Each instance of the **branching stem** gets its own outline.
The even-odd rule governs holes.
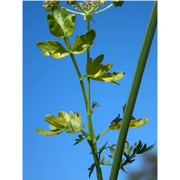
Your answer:
[[[83,95],[84,101],[86,108],[86,112],[88,108],[87,109],[87,104],[88,104],[86,92],[83,80],[80,80],[80,83]],[[76,62],[76,60],[73,54],[70,54],[71,58],[77,73],[78,75],[79,80],[82,76],[80,72],[79,68]],[[68,38],[64,38],[65,43],[70,51],[71,47],[71,46]]]

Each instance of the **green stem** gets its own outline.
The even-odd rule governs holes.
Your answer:
[[[80,80],[80,83],[83,95],[84,101],[86,108],[86,112],[88,108],[87,107],[88,102],[87,99],[86,92],[83,80]],[[78,75],[79,80],[82,76],[79,69],[75,59],[74,55],[70,53],[71,58],[75,68]],[[68,38],[64,38],[65,43],[70,51],[71,48],[70,43]]]
[[[93,125],[91,117],[90,108],[91,110],[91,88],[90,83],[90,79],[88,76],[87,80],[88,84],[87,82],[88,88],[88,101],[87,110],[88,126],[89,133],[92,139],[93,141],[95,137],[95,135]],[[90,31],[90,17],[88,14],[86,18],[87,22],[87,31]],[[87,51],[87,62],[90,57],[90,48],[88,48]]]
[[[120,164],[121,164],[124,147],[129,127],[130,119],[131,118],[134,107],[138,93],[138,92],[145,67],[150,49],[154,34],[157,24],[157,2],[154,2],[153,10],[152,11],[148,26],[146,33],[141,51],[138,62],[136,70],[131,88],[124,114],[121,131],[120,131],[117,144],[114,158],[113,162],[110,176],[110,180],[117,180],[119,171]]]
[[[111,130],[108,128],[106,129],[102,132],[96,137],[96,141],[102,136]]]
[[[95,136],[93,125],[91,117],[90,109],[91,103],[91,93],[90,78],[87,78],[88,84],[88,102],[87,111],[88,121],[88,125],[89,133],[91,137],[91,141],[88,141],[92,151],[94,161],[96,168],[96,172],[98,180],[103,180],[102,173],[100,166],[99,159],[97,152],[97,146]],[[90,31],[90,20],[91,16],[90,15],[86,15],[87,25],[87,31]],[[90,57],[90,48],[88,48],[87,51],[87,62]]]
[[[96,145],[94,142],[92,145],[92,141],[88,141],[89,144],[91,148],[93,156],[94,161],[96,168],[96,172],[98,180],[103,180],[102,173],[99,162],[99,159],[97,154]]]

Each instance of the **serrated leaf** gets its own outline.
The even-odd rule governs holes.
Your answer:
[[[96,62],[95,62],[97,58],[103,58],[103,55],[99,55],[101,56],[98,56],[93,62],[91,58],[89,58],[86,68],[86,76],[91,78],[95,79],[95,80],[103,75],[107,72],[112,68],[112,63],[110,63],[106,65],[99,64]]]
[[[103,54],[99,56],[98,56],[93,62],[91,58],[89,58],[87,63],[86,70],[86,74],[89,76],[95,76],[96,73],[97,75],[100,70],[103,71],[102,69],[104,68],[104,72],[107,72],[108,70],[106,67],[106,66],[101,65],[102,60],[103,61],[104,56]],[[107,67],[109,67],[108,65]],[[112,64],[111,65],[112,67]],[[103,72],[102,73],[103,75]]]
[[[36,43],[38,47],[38,48],[42,50],[42,54],[46,56],[51,56],[56,59],[62,58],[68,55],[69,55],[69,53],[59,42],[51,40],[50,40],[46,42],[38,42]]]
[[[59,112],[57,117],[53,115],[46,115],[44,120],[50,124],[49,127],[51,131],[52,132],[41,131],[41,134],[45,133],[47,134],[51,134],[59,132],[66,131],[66,133],[73,134],[77,133],[78,132],[83,130],[85,126],[86,125],[82,125],[80,128],[81,122],[81,115],[77,114],[79,113],[70,112],[70,114],[65,113],[67,112],[61,111]]]
[[[91,58],[89,58],[86,66],[86,76],[84,76],[84,78],[87,77],[92,78],[94,80],[105,82],[112,82],[119,85],[118,80],[122,79],[124,77],[124,73],[122,72],[117,72],[109,73],[108,71],[112,68],[113,64],[111,63],[104,65],[100,63],[103,61],[104,56],[103,54],[99,56],[95,58],[95,59],[93,62]]]
[[[90,31],[80,36],[76,36],[74,43],[71,49],[71,53],[76,54],[80,54],[84,52],[88,48],[91,46],[92,46],[93,42],[94,39],[96,34],[95,31],[96,30],[90,30]]]

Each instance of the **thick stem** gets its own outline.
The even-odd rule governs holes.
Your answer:
[[[120,166],[122,159],[123,152],[126,139],[129,127],[130,119],[131,118],[134,107],[138,93],[138,92],[145,67],[153,38],[157,23],[157,2],[155,2],[153,8],[151,15],[146,33],[141,51],[138,62],[136,70],[131,88],[129,96],[125,110],[124,116],[123,118],[121,131],[120,131],[117,144],[114,158],[113,162],[110,176],[110,180],[117,180]]]

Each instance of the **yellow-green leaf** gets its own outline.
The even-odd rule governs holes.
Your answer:
[[[42,54],[46,56],[51,56],[56,59],[62,58],[68,55],[69,55],[69,53],[59,42],[51,40],[50,40],[46,42],[38,42],[36,43],[38,47],[38,48],[42,50]]]
[[[108,127],[112,130],[119,130],[121,128],[121,124],[113,123]]]
[[[78,132],[79,132],[84,129],[85,125],[80,126],[82,127],[77,128],[73,127],[67,130],[66,133],[70,134],[74,134]]]
[[[136,128],[144,126],[148,121],[148,118],[140,118],[136,120],[135,119],[131,120],[130,123],[129,127],[132,128]]]
[[[84,50],[85,52],[87,48],[93,45],[93,41],[96,35],[96,34],[95,30],[90,30],[90,31],[80,36],[76,36],[75,41],[72,47],[71,52],[71,53],[76,54],[80,54],[84,52]]]
[[[111,73],[108,71],[112,68],[113,64],[111,63],[104,65],[100,63],[103,61],[104,56],[103,54],[99,56],[98,56],[93,62],[91,58],[89,58],[86,67],[86,75],[82,77],[81,78],[80,80],[85,78],[88,77],[93,79],[94,80],[105,82],[111,82],[115,83],[119,85],[118,80],[122,79],[124,76],[124,72],[115,72]]]
[[[119,85],[119,84],[120,83],[116,82],[124,77],[124,72],[115,72],[111,73],[108,73],[104,74],[101,76],[97,78],[96,79],[96,80],[104,82],[111,82],[115,83]]]
[[[70,118],[71,125],[74,127],[79,127],[81,123],[81,121],[82,115],[75,112],[70,112],[69,116]]]
[[[52,34],[57,37],[62,38],[64,38],[64,32],[61,26],[60,25],[55,19],[52,15],[48,14],[47,17],[48,21],[49,29],[51,33]]]
[[[36,128],[38,129],[35,129],[36,132],[42,135],[50,136],[54,136],[59,134],[63,131],[62,130],[56,131],[47,131],[42,129]]]
[[[129,127],[132,128],[136,128],[144,126],[148,121],[148,118],[141,118],[137,119],[138,120],[134,119],[130,120],[130,122]],[[122,125],[122,123],[114,123],[114,122],[110,124],[109,128],[112,130],[120,130]]]
[[[87,77],[93,78],[95,79],[101,76],[105,73],[109,71],[112,67],[113,66],[112,63],[110,63],[106,65],[102,65],[101,63],[103,60],[104,56],[103,54],[99,56],[98,56],[93,62],[91,58],[89,58],[87,63],[86,70]]]

